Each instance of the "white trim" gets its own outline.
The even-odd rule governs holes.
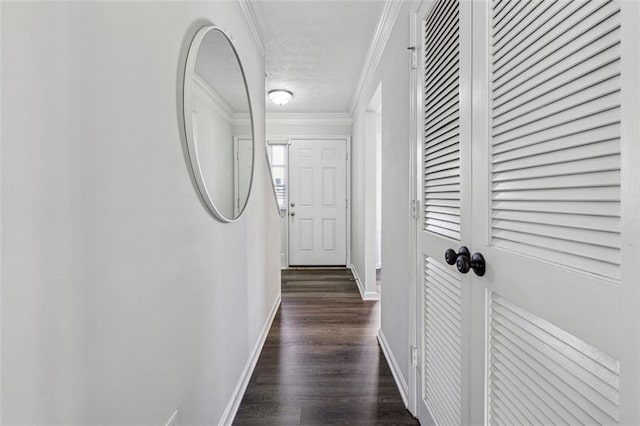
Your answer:
[[[431,7],[433,2],[429,0],[423,0],[418,6],[410,11],[409,40],[416,59],[416,67],[411,69],[410,74],[409,103],[410,159],[409,158],[410,176],[409,186],[416,213],[410,222],[411,239],[410,244],[410,254],[411,262],[409,286],[409,294],[414,296],[409,299],[409,346],[418,348],[420,328],[417,324],[421,322],[420,314],[421,310],[419,306],[421,299],[421,277],[418,273],[418,233],[419,225],[422,215],[420,208],[422,201],[421,192],[421,153],[422,135],[421,120],[422,90],[420,78],[423,74],[423,61],[422,46],[423,22],[422,18],[426,13],[425,7]],[[408,409],[415,417],[419,415],[418,409],[419,391],[418,386],[421,369],[418,364],[410,366],[408,381]]]
[[[221,425],[231,425],[234,419],[252,375],[273,322],[281,302],[281,294],[278,294],[256,343],[242,372],[235,388],[218,424]]]
[[[2,317],[3,319],[2,310],[2,289],[5,288],[1,277],[3,276],[2,271],[2,244],[0,244],[0,330],[2,330]],[[0,101],[0,142],[1,142],[3,133],[3,123],[2,104]],[[3,344],[2,333],[0,333],[0,367],[2,364],[2,352]],[[2,413],[2,400],[3,402],[2,391],[0,388],[0,413]],[[2,94],[2,75],[2,71],[0,71],[0,94]],[[2,63],[2,55],[0,55],[0,70],[3,70]],[[0,220],[0,238],[2,234],[2,220]],[[2,22],[2,8],[0,5],[0,22]],[[0,159],[2,158],[2,142],[0,144]],[[0,218],[3,216],[2,211],[1,204],[0,200]],[[1,174],[0,172],[0,181],[2,181]],[[0,165],[3,163],[0,160]],[[1,237],[0,241],[2,241]]]
[[[250,118],[248,114],[246,113],[234,113],[232,117],[232,121],[233,125],[250,125]]]
[[[353,121],[351,114],[347,113],[267,113],[265,121],[268,125],[324,125],[328,126],[337,125],[351,126]],[[245,113],[237,113],[233,115],[233,123],[236,125],[249,125],[249,116]]]
[[[253,144],[253,140],[251,135],[245,135],[242,134],[233,136],[234,152],[233,154],[234,158],[234,199],[233,203],[234,209],[234,214],[236,215],[240,213],[241,209],[238,203],[239,191],[239,158],[240,140],[249,140],[252,144],[252,148],[255,148],[255,144]],[[245,200],[245,204],[249,202],[249,199]],[[276,205],[277,203],[277,197],[276,199]],[[255,156],[255,153],[252,155]],[[275,187],[274,192],[275,194]]]
[[[376,29],[369,48],[351,103],[350,112],[354,114],[364,88],[373,76],[380,60],[398,14],[403,2],[396,0],[386,0],[382,11],[379,17]]]
[[[406,381],[402,375],[401,371],[397,362],[382,330],[380,329],[377,336],[379,343],[392,374],[401,396],[405,407],[408,407],[408,386]]]
[[[208,85],[206,81],[194,71],[193,76],[194,84],[195,82],[194,88],[200,90],[202,94],[205,94],[210,102],[221,114],[226,121],[233,124],[233,108],[227,103]],[[247,124],[249,124],[249,114],[247,114]]]
[[[265,146],[265,157],[270,184],[274,198],[276,208],[280,217],[284,217],[287,212],[280,209],[278,198],[274,182],[271,164],[268,151],[268,147],[269,143],[267,138]],[[234,125],[237,124],[234,117]]]
[[[266,120],[268,124],[283,125],[351,125],[353,121],[352,119],[352,115],[348,113],[266,113]]]
[[[268,140],[279,140],[286,139],[290,145],[292,140],[346,140],[350,143],[351,136],[349,135],[310,135],[311,134],[300,135],[285,133],[287,134],[280,134],[277,133],[273,134],[269,134],[267,137]],[[349,157],[352,155],[349,151]]]
[[[352,167],[351,168],[352,160],[352,147],[351,138],[349,135],[346,139],[346,189],[346,204],[345,208],[346,220],[346,265],[351,265],[351,234],[352,230],[351,215],[351,209],[352,199],[351,195]]]
[[[272,184],[273,192],[276,198],[276,203],[280,217],[285,222],[281,228],[281,241],[284,241],[284,247],[281,247],[281,270],[289,269],[289,240],[288,199],[289,184],[288,180],[289,156],[289,140],[286,138],[266,138],[266,144],[267,154],[269,173]],[[287,148],[285,169],[287,177],[287,184],[286,188],[287,194],[287,203],[284,209],[280,209],[279,202],[277,198],[277,195],[273,181],[273,176],[268,151],[271,145],[285,145]]]
[[[360,294],[362,299],[366,301],[371,301],[380,300],[380,294],[376,291],[368,291],[370,292],[365,291],[363,283],[359,276],[355,265],[351,264],[350,263],[349,268],[351,270],[354,277]]]
[[[239,0],[239,3],[259,51],[262,56],[265,57],[266,35],[265,28],[260,18],[260,14],[255,8],[255,2],[248,0]]]

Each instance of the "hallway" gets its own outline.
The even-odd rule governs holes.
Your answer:
[[[405,408],[395,383],[376,338],[379,326],[379,303],[362,301],[350,270],[344,269],[319,270],[285,270],[282,274],[282,302],[235,419],[236,425],[295,424],[418,424]]]

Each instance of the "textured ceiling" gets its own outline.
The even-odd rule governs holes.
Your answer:
[[[277,106],[267,100],[267,112],[328,113],[349,112],[352,100],[384,2],[370,0],[362,1],[298,0],[294,1],[256,1],[255,7],[265,41],[266,79],[267,91],[278,88],[283,88],[294,93],[294,101],[284,106]]]
[[[237,58],[227,38],[218,31],[212,30],[206,34],[199,48],[195,67],[195,71],[230,109],[230,113],[249,113],[249,105],[241,69]]]

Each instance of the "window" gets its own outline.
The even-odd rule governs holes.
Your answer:
[[[270,141],[268,150],[273,180],[279,207],[282,211],[287,209],[287,161],[288,145],[285,143],[271,143]]]

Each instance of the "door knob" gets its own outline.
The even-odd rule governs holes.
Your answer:
[[[454,249],[450,249],[446,250],[445,255],[445,259],[446,263],[450,265],[454,265],[456,263],[456,259],[461,255],[468,257],[470,256],[470,252],[466,246],[461,246],[457,254]]]
[[[292,216],[295,216],[295,212],[293,211],[289,213],[291,217]]]
[[[486,270],[486,266],[484,258],[480,253],[476,252],[469,259],[469,255],[459,255],[456,260],[456,266],[459,272],[466,274],[471,268],[477,276],[483,276]]]
[[[291,202],[290,205],[291,207],[295,207],[295,203],[293,202]]]

